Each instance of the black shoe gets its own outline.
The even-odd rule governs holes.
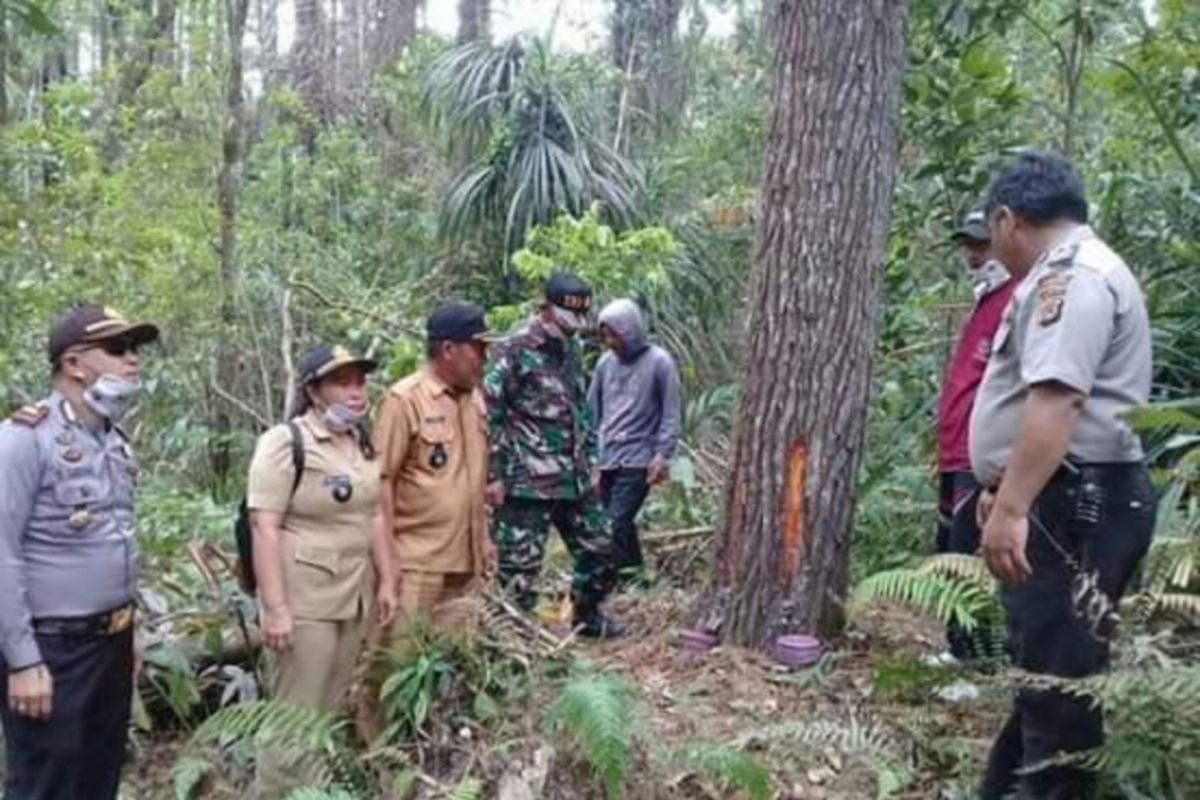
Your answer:
[[[598,610],[588,613],[576,615],[574,625],[580,636],[595,639],[612,639],[622,637],[627,633],[624,625],[618,621],[605,615]]]

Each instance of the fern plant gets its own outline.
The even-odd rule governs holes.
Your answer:
[[[875,602],[889,602],[904,605],[920,613],[931,614],[944,623],[954,623],[966,631],[974,630],[983,619],[994,619],[1003,614],[995,595],[995,585],[981,559],[963,554],[940,554],[931,557],[916,566],[887,570],[872,575],[859,582],[850,596],[849,608],[853,614],[860,613]]]
[[[740,790],[750,800],[768,800],[772,796],[773,788],[769,773],[761,764],[738,747],[722,744],[694,743],[685,748],[680,757],[681,761],[702,774],[720,784],[725,791]]]
[[[567,681],[560,691],[549,712],[549,721],[554,729],[567,732],[573,736],[582,753],[601,780],[606,797],[619,798],[622,780],[628,759],[631,739],[632,699],[628,684],[620,677],[609,674],[583,674]]]

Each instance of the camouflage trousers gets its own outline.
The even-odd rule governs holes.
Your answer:
[[[576,500],[538,500],[510,498],[494,511],[492,533],[498,552],[498,578],[501,586],[508,591],[522,608],[530,611],[536,606],[537,594],[535,588],[541,569],[551,524],[557,529],[573,559],[572,599],[577,609],[595,609],[607,596],[615,585],[616,571],[613,545],[608,518],[597,497],[593,494]]]

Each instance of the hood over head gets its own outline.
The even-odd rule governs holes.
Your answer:
[[[617,299],[605,306],[598,318],[598,323],[608,327],[623,345],[623,351],[617,355],[623,360],[632,360],[641,354],[647,347],[644,324],[641,312],[637,304],[629,299]]]

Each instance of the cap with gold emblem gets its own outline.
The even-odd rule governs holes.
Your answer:
[[[356,356],[343,346],[320,345],[312,348],[305,352],[299,361],[298,368],[300,383],[307,384],[314,382],[345,366],[354,365],[361,367],[368,374],[378,367],[377,361],[370,358]]]
[[[49,334],[48,353],[51,363],[56,363],[69,348],[126,338],[135,347],[157,341],[160,331],[155,325],[147,323],[130,323],[117,312],[110,308],[93,303],[75,303],[53,323]]]

